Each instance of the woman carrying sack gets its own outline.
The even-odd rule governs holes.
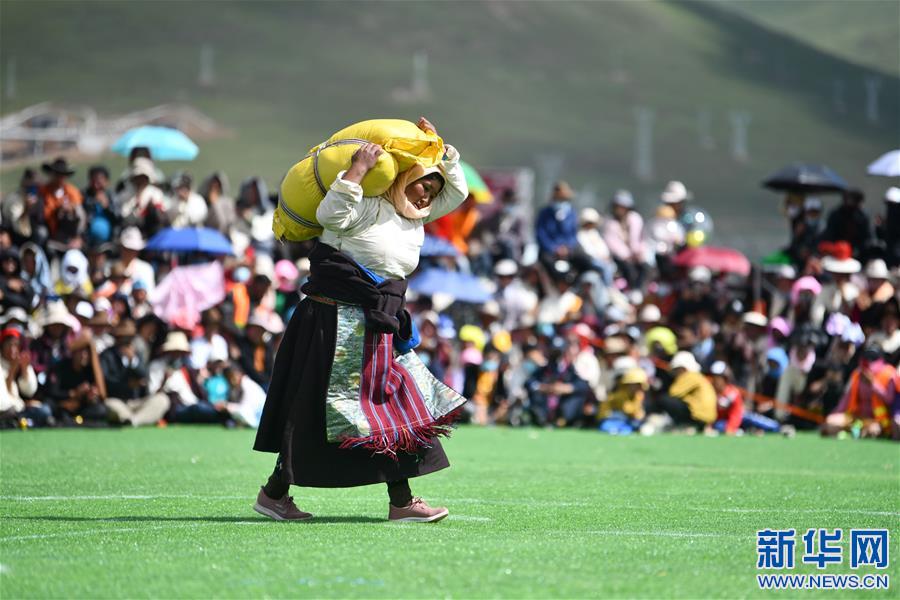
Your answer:
[[[452,421],[465,399],[435,379],[412,350],[419,341],[404,301],[408,277],[417,266],[424,237],[424,224],[451,212],[469,195],[457,150],[448,145],[443,163],[427,168],[417,164],[399,176],[383,196],[365,198],[360,184],[384,150],[376,144],[366,143],[354,154],[349,169],[340,173],[315,212],[324,230],[310,257],[310,279],[301,289],[307,296],[296,308],[278,351],[254,450],[279,454],[274,471],[259,493],[253,509],[276,520],[305,520],[313,516],[298,509],[288,494],[290,484],[307,487],[345,487],[387,482],[390,501],[388,518],[393,521],[435,522],[449,515],[447,508],[435,508],[411,494],[408,479],[450,466],[437,436],[448,435]],[[424,131],[434,131],[432,124],[422,117],[417,124]]]

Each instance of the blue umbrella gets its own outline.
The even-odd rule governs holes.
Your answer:
[[[112,146],[113,151],[124,156],[128,156],[133,148],[140,147],[148,147],[154,160],[193,160],[198,155],[198,146],[180,131],[172,128],[156,126],[143,126],[126,131]]]
[[[455,257],[460,254],[456,247],[448,241],[442,238],[435,236],[426,234],[424,237],[424,242],[420,252],[420,256],[425,257],[437,257],[450,256]]]
[[[409,288],[417,293],[428,296],[438,293],[448,294],[459,301],[479,304],[486,302],[491,299],[491,293],[480,279],[473,275],[436,268],[426,270],[410,281]]]
[[[199,252],[210,254],[227,255],[234,255],[231,244],[219,231],[208,228],[168,228],[162,230],[151,238],[146,245],[145,249],[151,251],[182,253]]]

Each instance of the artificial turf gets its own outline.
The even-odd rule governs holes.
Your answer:
[[[165,429],[4,432],[0,437],[0,565],[0,597],[26,597],[558,597],[640,597],[848,596],[896,598],[900,503],[900,446],[891,443],[824,440],[808,434],[796,438],[610,437],[592,432],[463,427],[445,444],[452,468],[412,482],[413,493],[449,507],[452,516],[437,524],[397,524],[386,522],[387,498],[384,486],[329,490],[293,488],[299,506],[317,515],[310,523],[276,523],[260,517],[249,507],[273,463],[273,456],[251,452],[252,432],[208,427],[170,427]],[[762,592],[756,587],[757,529],[890,528],[891,590],[847,592]],[[822,572],[851,573],[846,561]],[[799,565],[795,573],[816,573],[814,565]]]

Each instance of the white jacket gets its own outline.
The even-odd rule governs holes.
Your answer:
[[[340,173],[317,209],[316,218],[324,229],[320,237],[321,241],[349,255],[360,264],[385,278],[404,279],[415,270],[424,238],[424,223],[438,219],[455,209],[468,196],[468,189],[456,150],[447,146],[447,159],[444,163],[445,186],[432,202],[431,212],[427,220],[410,220],[399,215],[389,201],[380,197],[364,197],[362,188],[359,184],[343,180],[344,172]]]
[[[7,377],[10,371],[10,363],[4,359],[0,358],[0,412],[12,409],[16,412],[20,412],[25,409],[25,403],[23,397],[30,398],[34,395],[37,390],[38,384],[36,375],[34,369],[29,365],[24,374],[20,373],[18,378],[11,383],[12,390],[7,387]]]

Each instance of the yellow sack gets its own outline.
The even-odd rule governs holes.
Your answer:
[[[377,196],[386,192],[397,176],[417,163],[429,168],[439,163],[444,153],[443,141],[437,134],[424,132],[410,121],[392,119],[380,119],[361,122],[337,132],[325,142],[311,149],[307,155],[290,169],[282,182],[279,200],[273,219],[273,230],[277,240],[302,241],[318,236],[323,230],[316,219],[316,211],[325,194],[339,172],[349,168],[352,156],[367,141],[381,145],[385,151],[379,158],[376,166],[367,173],[361,183],[365,196]]]

